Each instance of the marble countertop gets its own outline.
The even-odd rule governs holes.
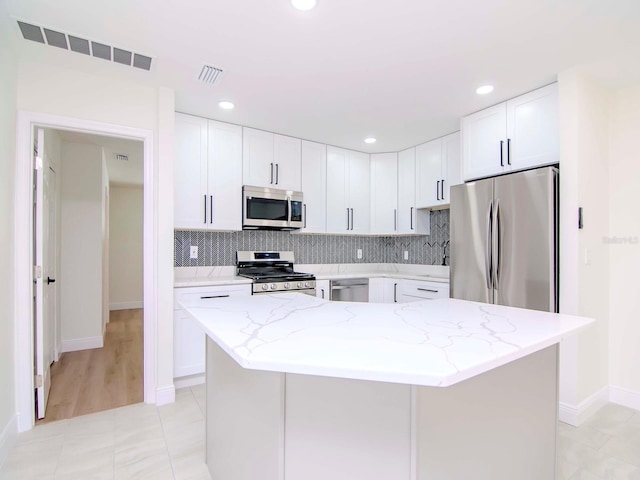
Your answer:
[[[221,299],[213,303],[203,302],[183,307],[202,327],[211,338],[244,368],[250,369],[430,386],[446,387],[508,363],[556,343],[592,323],[593,319],[450,299],[444,299],[402,304],[332,302],[299,293],[283,293]]]
[[[295,266],[295,270],[314,274],[317,280],[327,280],[363,277],[370,278],[385,278],[404,279],[449,283],[449,267],[405,264],[301,264]],[[216,286],[221,285],[243,284],[252,283],[249,279],[235,275],[235,266],[220,266],[210,267],[175,267],[174,272],[174,287]]]

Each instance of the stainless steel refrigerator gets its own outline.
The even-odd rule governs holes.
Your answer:
[[[467,183],[451,187],[450,197],[451,297],[461,299],[546,311],[557,312],[558,304],[558,221],[558,170],[552,166]]]

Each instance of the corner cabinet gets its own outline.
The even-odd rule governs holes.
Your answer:
[[[260,130],[243,127],[243,147],[242,176],[244,184],[248,185],[297,191],[301,191],[301,139],[290,137]]]
[[[398,186],[397,182],[398,174],[398,155],[395,153],[384,153],[370,155],[370,171],[371,187],[370,210],[370,233],[375,234],[394,234],[398,232],[398,211],[397,207],[398,193]]]
[[[205,370],[205,333],[190,316],[179,307],[180,301],[186,305],[192,302],[200,302],[204,301],[214,303],[219,299],[234,296],[251,296],[251,284],[236,285],[200,287],[186,287],[174,288],[174,378],[178,378],[193,375],[203,374]]]
[[[560,162],[559,160],[558,84],[552,84],[463,118],[461,123],[462,131],[462,146],[463,167],[462,171],[464,180],[471,180]]]
[[[426,143],[416,147],[416,203],[418,208],[433,208],[450,204],[449,190],[451,186],[461,183],[460,168],[460,134],[457,132]]]
[[[183,114],[176,113],[175,130],[176,141],[174,175],[174,225],[176,229],[222,230],[241,230],[241,218],[242,156],[242,127]]]
[[[327,146],[327,233],[364,234],[370,233],[370,174],[369,155],[359,152],[335,147]]]
[[[301,168],[301,186],[303,194],[303,228],[299,231],[302,233],[322,233],[326,232],[326,207],[327,173],[326,163],[327,149],[326,145],[307,141],[302,141]]]

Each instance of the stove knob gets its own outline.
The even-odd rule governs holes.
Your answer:
[[[263,284],[261,288],[262,288],[263,291],[269,290],[267,289],[269,288],[267,284]]]
[[[297,282],[297,288],[302,288],[302,282]]]
[[[276,284],[271,284],[270,287],[271,290],[276,290],[277,286]]]
[[[284,286],[285,289],[290,289],[290,283],[285,283]]]
[[[305,287],[308,288],[310,287],[310,282],[306,281],[308,282],[305,282]]]

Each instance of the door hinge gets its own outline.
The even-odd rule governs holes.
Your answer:
[[[38,279],[42,278],[42,267],[39,265],[34,265],[33,274],[34,280],[38,280]]]
[[[43,376],[41,375],[36,375],[35,374],[34,379],[35,388],[41,388],[43,385]]]
[[[34,170],[41,170],[43,167],[43,162],[42,157],[38,156],[35,156],[34,159]]]

